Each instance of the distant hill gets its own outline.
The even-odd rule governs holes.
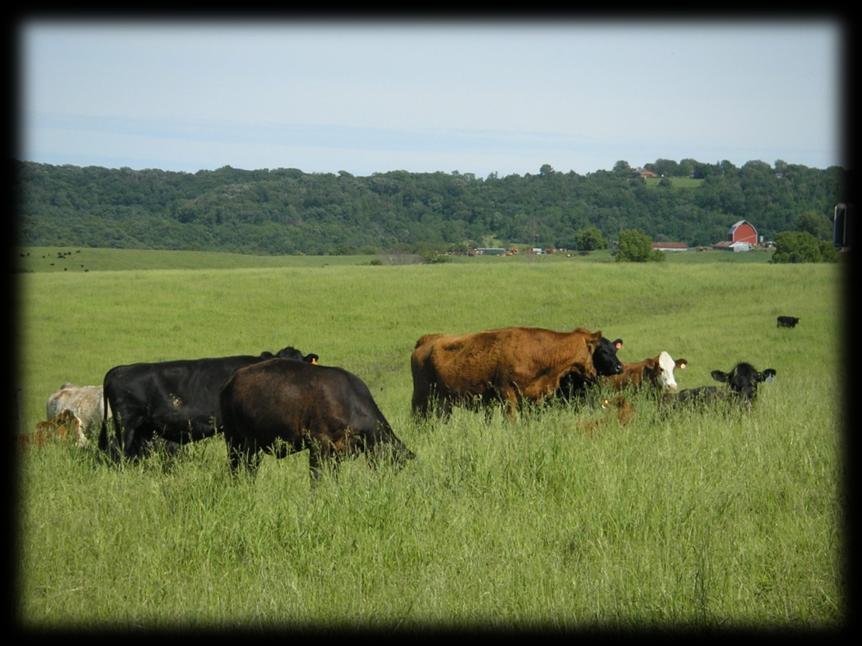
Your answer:
[[[546,164],[535,174],[477,177],[469,173],[414,173],[395,171],[362,177],[346,173],[305,173],[297,169],[240,170],[229,167],[189,173],[17,162],[18,242],[23,245],[203,250],[271,254],[350,254],[400,250],[417,252],[516,243],[575,248],[575,232],[594,225],[611,241],[622,228],[639,228],[656,240],[682,241],[696,247],[725,239],[729,226],[740,219],[750,220],[767,239],[795,227],[799,216],[807,212],[829,217],[835,203],[842,201],[846,170],[836,166],[824,170],[777,162],[774,166],[754,160],[738,168],[728,162],[714,163],[657,161],[646,168],[663,168],[678,175],[646,180],[626,162],[618,162],[612,170],[585,174],[556,172]]]

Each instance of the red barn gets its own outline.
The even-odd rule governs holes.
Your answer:
[[[758,245],[758,234],[756,229],[752,224],[745,220],[740,220],[730,227],[728,235],[728,241],[732,243],[737,242],[747,243],[753,246]]]

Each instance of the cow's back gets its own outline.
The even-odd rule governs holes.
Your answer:
[[[85,429],[91,429],[101,423],[103,414],[102,397],[103,390],[102,386],[76,386],[69,384],[65,384],[62,388],[49,397],[46,407],[46,413],[48,420],[61,414],[63,410],[68,410],[78,417]],[[109,407],[107,416],[111,418],[111,411]]]
[[[579,370],[587,377],[592,377],[593,370],[590,344],[602,336],[582,328],[569,332],[558,332],[541,328],[510,327],[460,335],[427,335],[418,341],[411,360],[414,379],[413,411],[426,414],[429,405],[428,398],[432,393],[444,400],[463,400],[479,397],[486,401],[499,395],[511,402],[516,396],[537,400],[554,392],[559,386],[561,377],[573,370]]]
[[[537,400],[552,393],[559,387],[561,378],[573,371],[577,372],[583,379],[593,379],[595,375],[592,359],[592,344],[602,336],[580,327],[571,332],[560,332],[539,328],[529,328],[519,327],[506,330],[506,335],[501,335],[502,347],[497,354],[499,379],[513,383],[521,394],[531,400]]]
[[[202,439],[216,433],[221,424],[219,401],[220,389],[236,369],[260,361],[259,357],[242,355],[230,357],[146,363],[127,364],[113,367],[106,373],[103,384],[105,405],[112,409],[118,440],[123,433],[125,438],[120,444],[129,456],[140,451],[144,439],[154,433],[171,442],[180,443]],[[99,447],[104,450],[108,449],[107,428],[103,421],[99,437]]]
[[[592,367],[591,354],[586,340],[593,334],[580,328],[572,332],[559,332],[542,328],[510,327],[475,334],[454,346],[462,345],[464,350],[460,355],[469,368],[501,382],[509,380],[524,388],[533,380],[546,377],[551,381],[557,379],[575,364]]]
[[[417,343],[411,358],[411,363],[414,379],[414,390],[418,387],[431,387],[440,394],[457,393],[464,395],[479,395],[485,391],[493,374],[498,350],[500,346],[498,330],[456,335],[433,334],[422,337]]]
[[[221,392],[220,405],[225,436],[229,441],[240,439],[243,434],[251,434],[256,442],[262,445],[270,444],[279,437],[299,448],[305,429],[343,428],[349,426],[357,430],[372,431],[379,423],[388,429],[388,424],[376,404],[367,386],[356,376],[341,368],[315,365],[282,359],[272,359],[239,369],[230,377]]]
[[[104,384],[110,402],[117,400],[126,402],[130,401],[144,407],[162,399],[177,408],[188,405],[203,412],[215,412],[218,408],[219,391],[230,376],[238,369],[260,361],[259,357],[241,355],[229,357],[128,364],[114,367],[106,375]]]

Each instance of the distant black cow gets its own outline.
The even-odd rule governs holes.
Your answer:
[[[713,379],[727,384],[729,388],[724,388],[713,386],[707,386],[685,389],[668,399],[680,403],[707,403],[729,398],[750,406],[756,397],[758,383],[772,381],[776,374],[774,369],[768,368],[761,372],[756,370],[750,363],[740,362],[728,373],[717,370],[710,372]]]
[[[799,317],[787,316],[777,316],[777,327],[788,327],[792,328],[796,326],[799,321]]]
[[[309,464],[313,485],[320,476],[320,468],[324,460],[334,459],[336,465],[342,457],[364,451],[374,451],[370,456],[372,465],[379,448],[388,447],[390,459],[399,467],[415,456],[395,435],[391,427],[377,406],[368,388],[360,378],[341,368],[314,366],[299,362],[280,359],[273,359],[237,370],[223,388],[220,397],[220,408],[231,471],[235,474],[241,465],[253,473],[258,469],[262,451],[281,457],[309,448]]]
[[[140,456],[149,442],[158,437],[167,441],[173,450],[177,445],[203,439],[213,435],[220,429],[219,390],[237,369],[276,357],[280,357],[298,362],[316,363],[318,357],[314,354],[305,355],[291,346],[276,353],[264,352],[259,356],[248,355],[123,365],[111,368],[105,375],[103,385],[103,410],[112,410],[116,440],[124,455],[130,459]],[[99,438],[99,449],[109,451],[107,425],[103,418]]]

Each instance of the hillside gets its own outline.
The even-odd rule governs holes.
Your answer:
[[[575,232],[593,226],[613,241],[621,228],[639,228],[656,240],[675,240],[704,246],[725,238],[729,226],[740,219],[750,220],[767,239],[794,227],[800,214],[812,212],[829,218],[834,204],[842,200],[845,170],[837,166],[823,170],[778,162],[751,161],[738,168],[728,162],[709,164],[684,160],[688,164],[670,162],[684,174],[648,184],[625,162],[618,162],[612,170],[583,174],[558,172],[544,164],[537,174],[477,177],[469,173],[414,173],[395,171],[360,177],[346,173],[305,173],[297,169],[240,170],[229,167],[195,173],[50,165],[19,161],[16,187],[19,199],[18,244],[33,246],[71,246],[219,251],[266,254],[365,254],[393,250],[418,251],[515,243],[575,248]]]

